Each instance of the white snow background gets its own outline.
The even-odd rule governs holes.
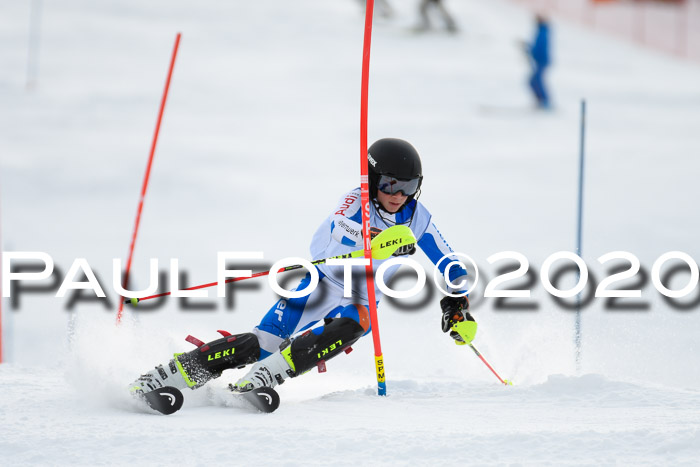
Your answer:
[[[130,400],[125,387],[142,372],[193,346],[183,340],[188,333],[206,341],[217,338],[217,329],[243,333],[255,325],[276,299],[264,278],[239,284],[230,307],[211,290],[207,299],[189,301],[209,309],[184,311],[174,298],[152,312],[139,307],[118,327],[114,326],[117,298],[112,290],[112,258],[126,258],[148,152],[176,31],[183,34],[157,149],[132,270],[132,288],[146,288],[149,258],[158,258],[162,269],[177,257],[190,285],[216,280],[217,251],[264,251],[266,260],[251,265],[257,271],[286,256],[308,257],[309,238],[343,193],[359,184],[359,102],[364,16],[357,2],[351,0],[228,2],[62,0],[43,2],[38,87],[25,90],[30,2],[0,2],[0,171],[3,250],[49,252],[64,275],[75,258],[86,258],[109,295],[110,304],[81,300],[69,312],[67,299],[53,297],[59,282],[38,283],[54,290],[20,294],[17,308],[3,302],[6,363],[0,366],[0,457],[3,465],[212,465],[697,465],[700,460],[700,377],[698,288],[675,309],[655,289],[648,277],[653,263],[664,252],[678,250],[700,259],[699,175],[700,161],[700,67],[561,22],[553,23],[553,68],[548,78],[556,109],[547,113],[534,113],[526,85],[528,67],[517,42],[531,37],[533,26],[529,12],[502,1],[449,1],[462,32],[415,34],[416,2],[394,2],[396,17],[375,19],[371,60],[369,140],[397,136],[411,141],[422,154],[425,179],[421,199],[454,249],[475,258],[483,275],[471,302],[480,328],[475,344],[498,372],[516,385],[504,388],[470,350],[456,346],[439,330],[439,293],[427,291],[402,303],[385,301],[378,310],[389,396],[377,398],[371,337],[362,338],[352,354],[329,361],[327,374],[310,373],[278,387],[283,405],[272,415],[255,414],[221,403],[223,387],[243,373],[231,371],[205,389],[187,393],[184,409],[168,418],[142,412]],[[598,297],[582,309],[582,372],[574,364],[573,312],[557,304],[539,281],[540,266],[552,252],[575,250],[580,98],[588,101],[583,257],[598,282],[624,261],[600,266],[598,256],[622,249],[638,256],[646,273],[641,298],[617,301],[637,308],[613,311]],[[490,265],[485,258],[504,250],[520,251],[530,260],[532,298],[507,302],[535,306],[535,310],[503,310],[482,296],[484,286],[506,262]],[[667,286],[680,290],[688,280],[687,266]],[[639,276],[616,285],[640,289]],[[414,276],[408,273],[395,287],[410,288]],[[430,264],[420,253],[414,257],[431,273]]]

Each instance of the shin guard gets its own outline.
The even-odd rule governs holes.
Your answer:
[[[187,382],[190,387],[198,387],[210,380],[219,377],[224,370],[243,367],[258,360],[260,356],[260,348],[257,337],[251,333],[226,336],[217,340],[201,345],[196,349],[189,352],[176,355],[175,360],[176,364],[181,367],[182,372],[187,376]]]
[[[321,328],[310,330],[293,340],[288,350],[283,348],[282,353],[289,356],[293,364],[292,368],[295,377],[332,358],[344,351],[364,334],[366,329],[351,318],[341,317],[326,320],[326,324]],[[319,329],[321,333],[316,333]]]

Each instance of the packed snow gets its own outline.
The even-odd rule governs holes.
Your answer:
[[[277,299],[263,278],[239,283],[223,298],[162,300],[154,307],[129,308],[121,326],[114,326],[118,299],[112,288],[112,258],[126,259],[156,117],[176,33],[182,36],[136,246],[131,287],[147,287],[149,258],[158,258],[167,290],[169,259],[178,257],[184,286],[215,281],[218,251],[264,251],[265,259],[245,266],[258,272],[285,257],[308,257],[309,239],[343,193],[359,184],[360,81],[364,14],[358,1],[166,2],[64,0],[60,2],[3,2],[0,6],[0,96],[0,223],[3,251],[46,251],[57,264],[53,277],[15,290],[2,304],[5,360],[0,367],[0,453],[3,465],[207,464],[264,465],[697,465],[700,461],[700,355],[697,344],[699,287],[683,299],[667,300],[651,281],[653,263],[667,251],[682,251],[698,261],[700,183],[700,67],[553,19],[552,112],[535,112],[526,84],[529,69],[519,44],[533,34],[532,12],[502,0],[446,2],[460,25],[456,36],[438,29],[417,34],[417,2],[393,2],[395,17],[375,19],[372,43],[368,140],[391,136],[410,140],[422,154],[425,179],[421,197],[452,248],[475,259],[482,277],[470,299],[480,329],[474,343],[497,372],[515,383],[505,388],[468,348],[458,347],[440,331],[439,293],[431,286],[412,299],[383,301],[378,311],[389,397],[377,397],[371,337],[357,342],[352,353],[328,362],[328,373],[312,372],[279,386],[282,404],[274,414],[257,414],[226,403],[225,385],[244,373],[231,370],[199,391],[187,391],[182,411],[167,417],[145,412],[127,395],[126,386],[143,372],[192,347],[183,338],[216,339],[218,328],[236,333],[249,331]],[[641,298],[583,300],[581,369],[575,363],[573,298],[559,304],[543,287],[539,269],[551,253],[575,250],[580,114],[580,100],[587,102],[583,255],[595,285],[626,262],[598,263],[603,254],[624,249],[639,258],[643,272],[616,285],[642,291]],[[533,291],[530,299],[482,298],[485,284],[513,262],[488,263],[487,258],[500,251],[517,251],[528,257],[531,275],[508,284]],[[86,258],[109,298],[97,301],[89,290],[57,299],[56,291],[75,258]],[[36,85],[26,89],[30,5],[42,5]],[[688,283],[688,267],[669,261],[663,271],[681,265],[665,284],[676,291]],[[414,274],[408,273],[394,284],[397,289],[412,287]],[[570,271],[558,282],[563,290],[575,277]],[[431,276],[430,262],[419,253],[415,257]]]

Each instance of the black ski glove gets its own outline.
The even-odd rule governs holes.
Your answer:
[[[372,240],[383,231],[380,229],[376,227],[370,227],[370,235]]]
[[[464,343],[464,340],[456,331],[452,330],[452,326],[456,323],[464,321],[475,321],[474,319],[468,311],[469,303],[467,296],[456,297],[446,296],[441,299],[440,303],[442,310],[442,331],[446,332],[450,331],[450,336],[459,343]]]

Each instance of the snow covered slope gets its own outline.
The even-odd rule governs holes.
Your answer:
[[[425,177],[422,197],[452,247],[475,258],[484,277],[471,299],[480,330],[475,343],[497,370],[517,385],[503,388],[469,350],[457,347],[439,330],[438,293],[431,289],[405,302],[383,301],[379,317],[390,397],[375,397],[371,338],[360,341],[351,355],[329,362],[327,374],[310,373],[281,386],[282,406],[273,415],[259,416],[216,403],[226,382],[239,376],[232,371],[207,390],[187,393],[184,410],[168,418],[139,413],[121,390],[140,373],[190,346],[182,340],[188,333],[210,341],[218,328],[240,333],[253,327],[276,298],[263,281],[236,288],[231,298],[181,302],[166,300],[155,310],[140,308],[116,329],[111,260],[126,256],[142,178],[175,32],[183,35],[143,215],[132,276],[134,289],[146,287],[148,258],[159,258],[162,269],[176,256],[189,285],[215,280],[217,251],[265,251],[265,261],[250,266],[259,271],[288,256],[307,257],[310,236],[343,192],[358,185],[359,101],[363,15],[356,1],[163,2],[67,0],[43,3],[38,87],[29,93],[24,89],[30,1],[0,3],[0,192],[3,250],[48,252],[64,276],[75,257],[87,258],[108,293],[109,303],[54,298],[58,282],[3,303],[6,354],[12,363],[0,366],[0,451],[4,465],[42,464],[227,463],[262,465],[353,464],[694,465],[700,460],[700,412],[697,289],[675,308],[655,290],[648,277],[655,260],[665,251],[678,250],[700,259],[697,174],[700,168],[700,68],[561,23],[554,23],[554,67],[549,78],[556,110],[543,114],[533,112],[525,83],[528,70],[517,42],[530,37],[533,18],[506,2],[450,1],[461,34],[414,33],[415,5],[395,2],[396,17],[375,21],[371,67],[369,137],[397,136],[410,140],[422,153]],[[579,99],[589,103],[583,257],[598,281],[610,273],[596,259],[609,251],[626,250],[638,257],[647,276],[632,310],[613,310],[605,299],[593,299],[583,310],[582,377],[574,369],[573,312],[555,302],[539,283],[539,268],[551,253],[575,248]],[[535,308],[502,310],[493,299],[482,299],[483,287],[502,265],[489,265],[485,258],[504,249],[526,254],[534,276],[531,299],[508,302]],[[679,290],[688,279],[681,271],[669,285]]]
[[[146,462],[150,464],[209,465],[217,463],[236,465],[561,465],[695,465],[700,454],[700,439],[697,429],[700,399],[699,392],[614,382],[595,374],[582,377],[551,376],[544,384],[509,388],[465,382],[461,384],[412,380],[392,380],[389,398],[379,398],[371,388],[345,389],[339,379],[334,390],[324,394],[297,398],[290,393],[306,389],[313,393],[315,388],[300,380],[280,389],[284,404],[275,414],[263,415],[236,408],[211,405],[203,394],[190,394],[183,410],[169,417],[136,413],[123,398],[73,393],[58,372],[0,367],[3,413],[22,410],[4,419],[1,448],[10,465],[32,464],[75,465],[132,464]]]

